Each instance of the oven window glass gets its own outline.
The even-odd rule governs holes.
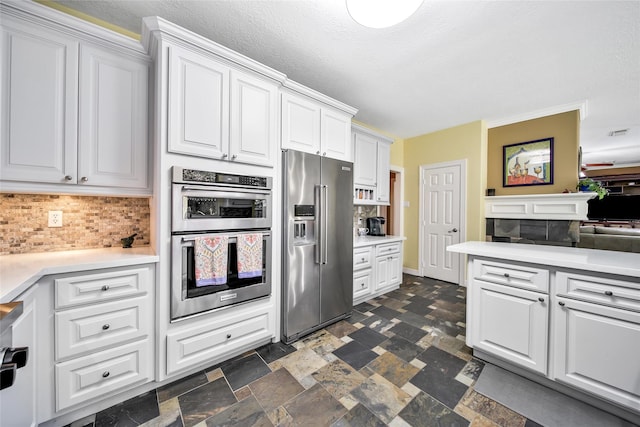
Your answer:
[[[222,291],[236,289],[251,285],[263,283],[263,279],[266,275],[266,249],[262,254],[262,276],[247,278],[238,278],[237,257],[236,242],[229,242],[228,252],[227,273],[227,283],[223,285],[214,285],[210,286],[196,287],[195,272],[195,247],[183,247],[183,260],[186,260],[186,277],[182,276],[186,281],[186,298],[193,298]]]
[[[196,219],[200,218],[204,219],[217,218],[266,218],[266,211],[265,206],[267,202],[263,199],[246,199],[215,197],[193,197],[185,196],[183,201],[185,209],[184,216],[185,219]]]

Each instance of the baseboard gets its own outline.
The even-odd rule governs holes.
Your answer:
[[[403,273],[416,276],[420,276],[419,271],[417,270],[404,267],[403,268]]]

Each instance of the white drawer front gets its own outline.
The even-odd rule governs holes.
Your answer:
[[[354,266],[354,270],[359,270],[371,267],[372,263],[371,264],[372,254],[372,247],[365,247],[361,248],[355,248],[354,251],[353,260]]]
[[[147,292],[152,278],[151,267],[138,268],[115,271],[55,279],[55,308],[62,308],[84,304],[93,303],[143,294]]]
[[[170,374],[207,361],[220,359],[240,348],[269,339],[272,335],[269,329],[269,312],[262,312],[236,322],[224,324],[214,323],[208,324],[173,332],[167,333],[167,373]]]
[[[493,283],[511,286],[529,290],[548,293],[549,289],[549,271],[532,267],[515,264],[496,262],[479,259],[474,259],[473,264],[473,278],[482,280]]]
[[[101,397],[125,387],[151,380],[153,365],[153,358],[148,340],[143,340],[55,365],[56,387],[56,410],[58,411],[97,397]]]
[[[556,275],[556,293],[560,295],[631,310],[640,311],[640,278],[634,282],[579,274],[570,272],[558,272]]]
[[[382,256],[395,253],[399,253],[401,248],[401,243],[399,242],[393,242],[395,243],[380,244],[376,245],[376,256]]]
[[[372,281],[371,278],[372,269],[367,269],[365,270],[359,271],[356,273],[354,273],[353,284],[353,297],[355,302],[359,298],[369,294],[371,290]]]
[[[139,297],[120,301],[116,301],[68,310],[55,313],[55,338],[56,360],[81,354],[85,352],[98,350],[106,347],[120,344],[130,340],[149,335],[149,329],[153,320],[149,317],[149,303],[147,297]]]

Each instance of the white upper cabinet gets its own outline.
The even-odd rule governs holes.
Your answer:
[[[222,159],[228,157],[229,113],[229,67],[198,53],[172,45],[169,49],[169,118],[168,122],[169,128],[168,151],[176,153],[187,154],[217,159]]]
[[[291,149],[347,161],[353,161],[353,157],[350,139],[350,131],[352,114],[332,108],[305,96],[289,92],[282,92],[282,149]]]
[[[79,120],[78,181],[91,185],[138,188],[145,189],[148,184],[147,127],[148,83],[148,66],[146,62],[128,58],[90,46],[82,45],[80,52],[80,79]]]
[[[354,170],[354,203],[359,204],[382,205],[390,203],[390,151],[393,140],[361,126],[355,124],[352,126],[353,132]]]
[[[151,192],[148,170],[148,87],[149,59],[139,43],[39,5],[24,3],[2,4],[2,126],[0,157],[2,186],[4,191],[18,191],[145,195]],[[64,24],[83,29],[76,32],[62,29]],[[40,19],[39,13],[52,16],[48,20]],[[88,36],[94,29],[97,34],[94,38]]]
[[[66,175],[75,175],[77,146],[78,42],[53,32],[34,27],[23,32],[3,24],[2,35],[2,105],[1,164],[0,177],[4,180],[56,183],[63,183]]]
[[[236,160],[240,162],[268,166],[272,166],[274,162],[274,154],[277,146],[278,136],[278,85],[269,81],[258,78],[248,73],[231,70],[231,96],[230,139],[229,154],[232,160]]]
[[[200,53],[174,45],[169,45],[169,90],[168,117],[169,131],[168,150],[172,152],[220,160],[267,166],[273,166],[274,151],[277,145],[278,105],[278,85],[270,80],[259,78],[255,75],[233,69],[212,56]]]

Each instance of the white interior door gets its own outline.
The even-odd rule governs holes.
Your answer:
[[[425,166],[421,166],[420,209],[420,245],[419,249],[420,265],[420,275],[453,283],[461,284],[461,256],[455,253],[446,252],[446,248],[450,245],[464,241],[464,178],[466,165],[464,161],[459,161]]]

